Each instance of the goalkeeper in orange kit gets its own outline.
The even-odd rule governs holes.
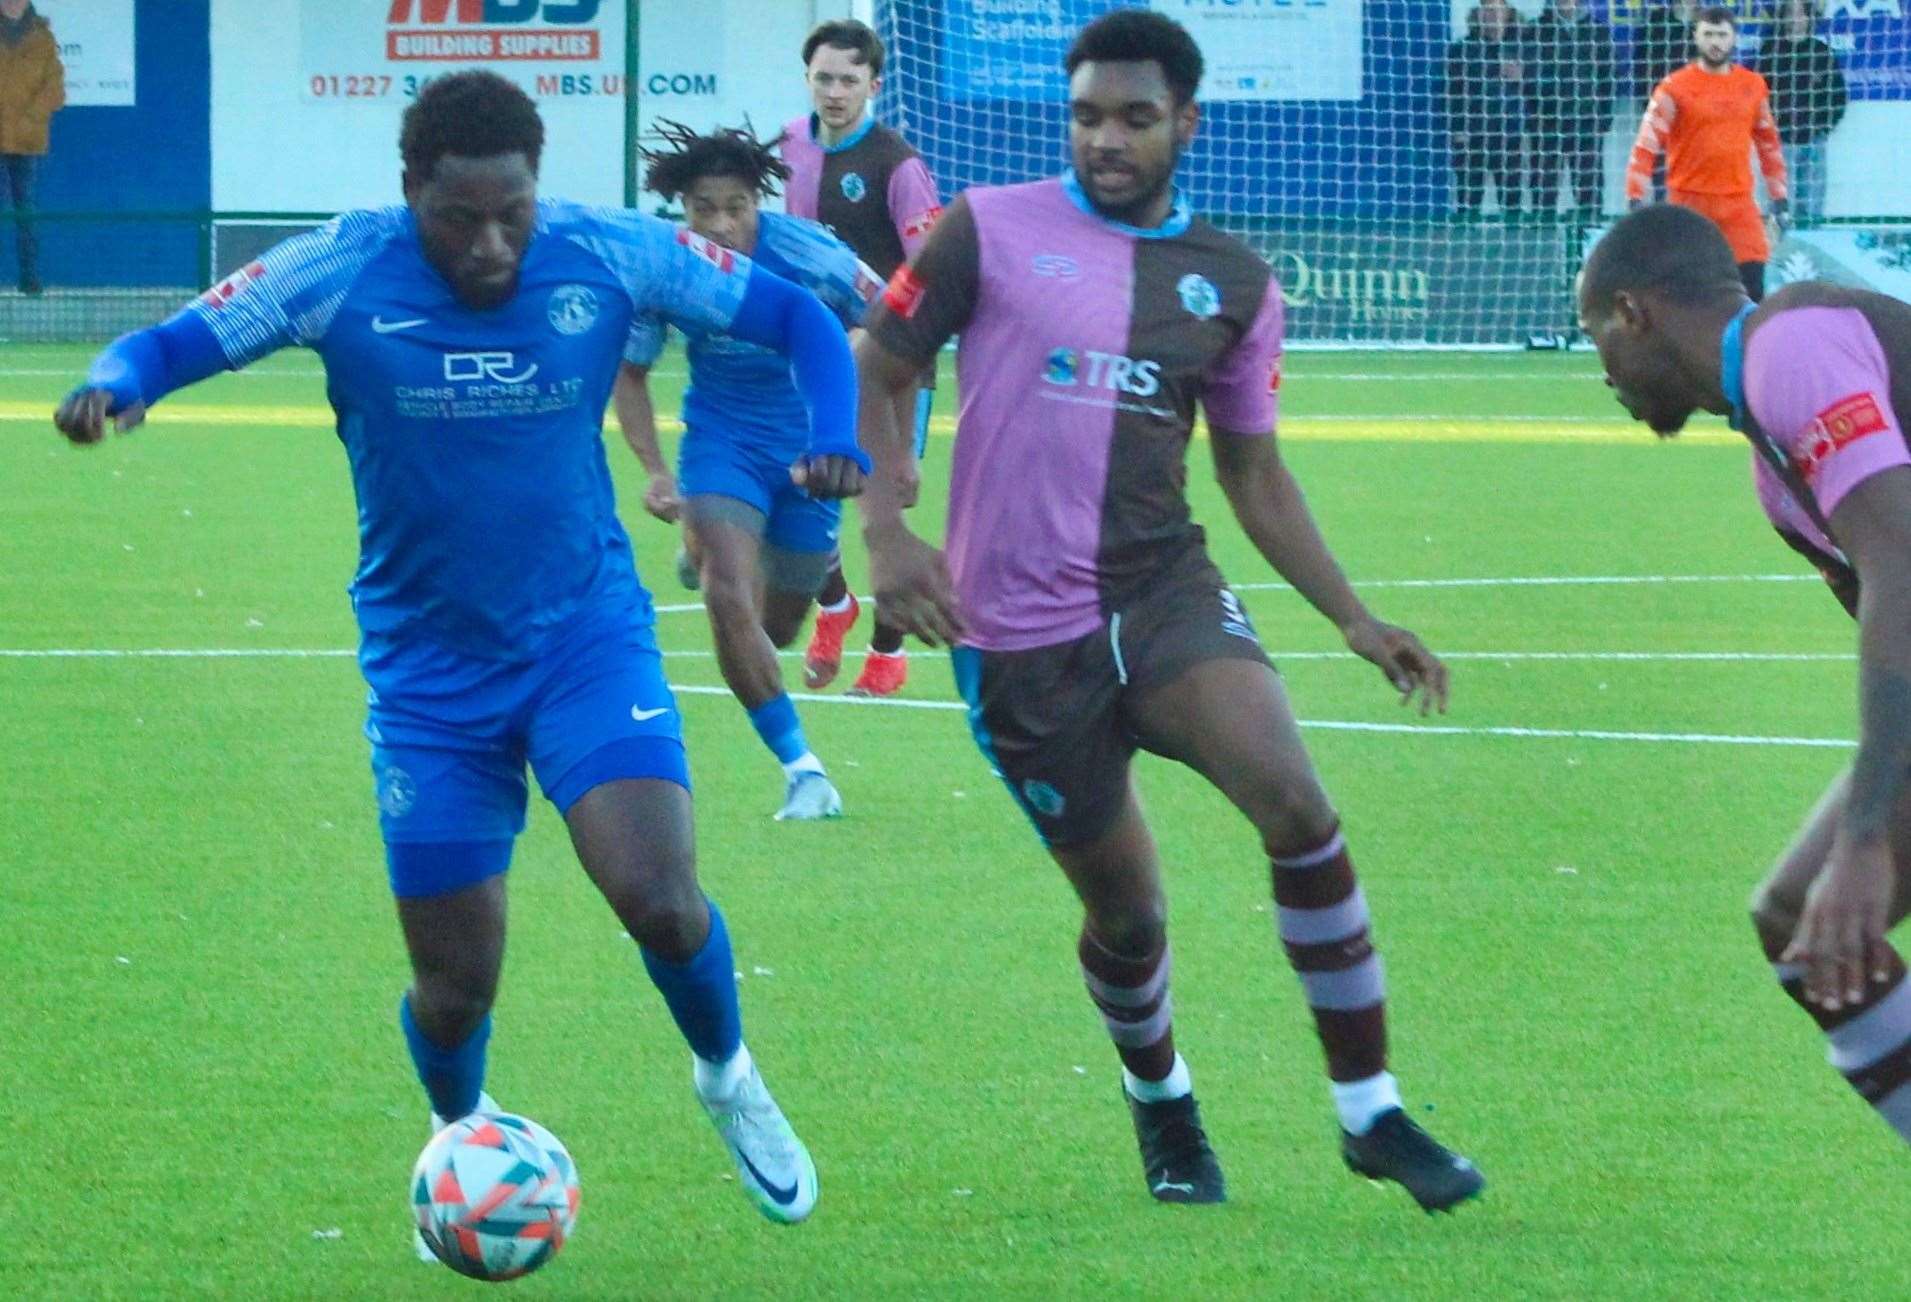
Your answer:
[[[1737,20],[1730,10],[1713,6],[1698,13],[1691,29],[1697,59],[1663,79],[1654,90],[1631,153],[1625,186],[1630,207],[1645,204],[1655,161],[1662,151],[1666,156],[1668,199],[1710,217],[1726,235],[1749,297],[1761,300],[1771,240],[1755,196],[1749,160],[1755,146],[1772,206],[1772,220],[1782,230],[1789,218],[1787,175],[1765,79],[1736,62]]]

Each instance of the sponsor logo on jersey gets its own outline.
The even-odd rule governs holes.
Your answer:
[[[694,233],[686,228],[680,228],[676,234],[676,241],[715,266],[722,272],[730,273],[735,265],[735,254],[730,250]]]
[[[913,318],[920,305],[926,291],[926,284],[907,263],[895,270],[883,293],[883,303],[893,313],[905,319]]]
[[[840,189],[845,198],[854,203],[860,202],[867,193],[866,183],[859,173],[849,171],[840,178]]]
[[[906,219],[902,225],[901,232],[903,238],[912,240],[926,236],[933,227],[943,210],[938,204]]]
[[[1053,254],[1036,254],[1032,260],[1031,267],[1035,275],[1048,278],[1071,279],[1080,275],[1080,266],[1076,260],[1065,255]]]
[[[535,362],[526,363],[521,371],[514,352],[509,350],[450,353],[444,354],[444,377],[446,381],[459,382],[490,381],[502,384],[521,384],[527,382],[537,374],[538,366]]]
[[[223,307],[252,284],[264,278],[268,272],[263,262],[256,260],[233,272],[202,295],[200,301],[214,309]]]
[[[546,313],[551,326],[561,334],[573,336],[587,332],[598,320],[600,310],[596,293],[586,286],[577,284],[567,284],[553,291]]]
[[[1205,320],[1213,317],[1220,311],[1221,303],[1220,293],[1212,282],[1198,273],[1189,273],[1180,278],[1176,287],[1183,308],[1195,317]]]
[[[1043,377],[1048,384],[1063,387],[1078,386],[1125,394],[1136,397],[1152,397],[1160,392],[1160,362],[1150,359],[1136,359],[1095,350],[1080,350],[1059,346],[1048,354]]]
[[[1800,472],[1808,482],[1813,482],[1825,462],[1841,450],[1869,435],[1888,432],[1891,427],[1876,397],[1868,392],[1861,392],[1841,399],[1819,413],[1809,428],[1802,446],[1794,458]]]

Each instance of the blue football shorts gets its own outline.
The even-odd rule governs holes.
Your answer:
[[[694,432],[686,435],[680,448],[679,491],[684,498],[702,495],[725,496],[742,502],[764,516],[763,540],[768,546],[799,554],[829,554],[837,550],[841,512],[840,502],[815,499],[790,480],[790,469],[797,455],[780,456],[776,450],[755,449],[727,436]]]
[[[593,787],[618,779],[661,779],[690,787],[677,704],[665,678],[647,604],[618,603],[576,615],[536,660],[511,663],[470,657],[417,638],[367,638],[359,659],[371,689],[366,727],[379,814],[394,894],[404,897],[444,894],[505,871],[512,842],[525,825],[528,764],[546,798],[563,814]]]

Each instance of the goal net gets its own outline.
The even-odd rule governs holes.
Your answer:
[[[1565,41],[1537,0],[1271,0],[1154,0],[1151,6],[1187,25],[1205,54],[1201,131],[1178,177],[1197,212],[1250,243],[1272,263],[1287,299],[1289,337],[1300,346],[1492,348],[1564,343],[1573,330],[1572,280],[1588,240],[1623,204],[1624,161],[1650,84],[1665,72],[1651,34],[1673,12],[1660,0],[1582,0],[1586,15]],[[947,196],[969,185],[1012,183],[1055,174],[1068,164],[1064,52],[1077,31],[1118,0],[878,0],[874,17],[890,51],[880,111],[922,150]],[[1820,25],[1849,74],[1854,99],[1911,99],[1904,21],[1873,0],[1864,14],[1843,12],[1861,0],[1836,0]],[[1747,63],[1779,24],[1763,2],[1740,34]],[[1847,126],[1838,146],[1855,160],[1858,136]],[[1674,61],[1684,54],[1674,26]]]

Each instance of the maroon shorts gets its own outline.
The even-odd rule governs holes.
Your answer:
[[[1026,650],[997,652],[959,646],[953,656],[958,687],[969,708],[970,726],[981,748],[1048,846],[1066,846],[1094,841],[1106,833],[1123,809],[1132,754],[1148,745],[1129,724],[1127,702],[1175,680],[1196,664],[1223,658],[1270,663],[1240,602],[1203,551],[1196,547],[1138,586],[1135,597],[1114,609],[1101,629],[1070,641]]]

